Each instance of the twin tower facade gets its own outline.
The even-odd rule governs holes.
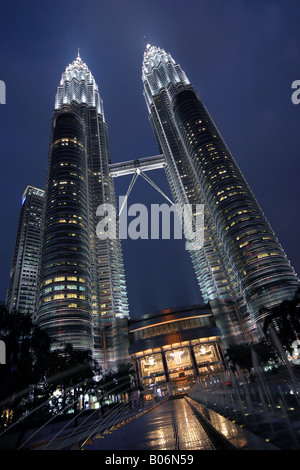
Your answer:
[[[204,246],[189,251],[203,299],[210,304],[225,342],[247,342],[260,337],[260,330],[267,309],[286,299],[291,299],[299,286],[299,281],[284,252],[236,163],[199,96],[182,69],[169,54],[159,47],[147,45],[144,55],[142,69],[143,91],[153,131],[155,135],[174,201],[181,207],[187,204],[196,209],[201,204],[204,209]],[[70,343],[76,348],[88,350],[102,363],[106,328],[129,316],[129,310],[121,243],[118,237],[114,239],[97,237],[96,228],[98,222],[97,209],[102,204],[116,204],[107,126],[104,115],[103,104],[93,75],[78,54],[77,58],[67,67],[58,86],[52,122],[46,187],[45,192],[39,193],[44,205],[40,226],[39,268],[35,272],[37,285],[34,306],[34,316],[38,325],[50,335],[59,347],[65,343]],[[7,300],[9,309],[15,309],[22,276],[16,250],[22,251],[17,239]]]

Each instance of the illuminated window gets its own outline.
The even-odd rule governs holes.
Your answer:
[[[55,300],[64,299],[64,294],[56,294],[58,295],[54,295],[53,299]]]

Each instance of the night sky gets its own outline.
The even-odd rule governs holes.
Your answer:
[[[57,85],[66,66],[76,58],[77,50],[94,75],[104,102],[105,117],[108,124],[112,163],[159,154],[149,121],[147,109],[142,93],[141,67],[146,42],[159,46],[169,52],[181,66],[199,93],[244,175],[296,271],[300,274],[299,243],[299,163],[300,107],[291,103],[292,81],[300,79],[300,2],[296,0],[278,1],[184,0],[107,0],[5,1],[1,3],[0,38],[1,58],[0,77],[6,84],[8,104],[0,106],[1,204],[1,231],[0,300],[5,300],[20,208],[22,193],[28,184],[44,188],[48,155],[50,125]],[[123,250],[131,315],[135,316],[164,308],[202,302],[184,240],[123,241]],[[166,202],[154,189],[141,179],[137,184],[128,203],[162,203]],[[170,194],[163,170],[147,173],[166,192]],[[117,195],[125,195],[131,176],[116,181]]]

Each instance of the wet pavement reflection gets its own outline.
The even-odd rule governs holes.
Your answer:
[[[118,429],[110,434],[106,434],[103,438],[96,439],[93,444],[84,445],[84,449],[91,450],[215,450],[213,445],[189,404],[182,398],[168,401],[159,406],[135,420]]]
[[[188,396],[187,401],[195,411],[201,419],[209,423],[214,430],[225,439],[226,445],[230,445],[232,449],[247,450],[274,450],[278,448],[256,435],[242,428],[223,416],[204,406],[189,397]]]

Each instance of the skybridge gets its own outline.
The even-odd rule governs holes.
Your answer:
[[[119,217],[128,199],[130,193],[139,175],[140,176],[159,192],[172,206],[173,202],[169,198],[145,173],[146,172],[152,170],[161,169],[165,169],[166,163],[165,159],[164,154],[148,157],[127,161],[109,165],[110,176],[115,178],[118,177],[132,174],[133,176],[131,181],[119,212]]]
[[[127,161],[113,164],[109,164],[110,175],[113,177],[126,176],[124,175],[135,174],[139,170],[144,171],[142,172],[158,169],[164,169],[166,164],[164,154],[159,155]]]

